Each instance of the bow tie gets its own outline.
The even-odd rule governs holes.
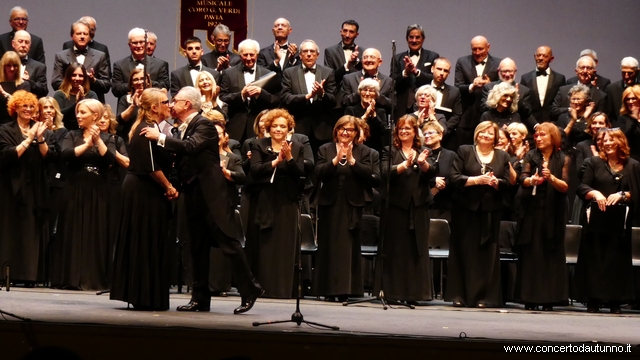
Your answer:
[[[283,44],[285,45],[277,45],[279,49],[284,50],[288,50],[288,44]]]
[[[83,55],[83,56],[87,54],[87,50],[86,48],[82,50],[78,49],[74,49],[74,52],[76,56]]]
[[[486,63],[486,59],[485,61],[475,62],[476,65],[485,65]]]
[[[143,61],[145,60],[140,60],[134,59],[134,62],[137,64],[143,64]]]
[[[304,74],[305,73],[310,72],[314,74],[316,73],[316,69],[315,68],[311,68],[303,67]]]
[[[26,57],[22,58],[21,59],[21,63],[22,65],[26,65],[28,61],[28,58]]]
[[[420,56],[420,52],[418,51],[410,51],[409,54],[410,57],[414,56],[418,56],[418,57]]]
[[[433,87],[434,89],[441,92],[444,91],[444,87],[445,88],[443,84],[442,86],[438,87]]]
[[[351,44],[353,45],[343,45],[343,50],[351,50],[351,51],[355,50],[355,45]]]
[[[366,73],[365,72],[362,78],[363,79],[365,79],[369,78],[377,80],[377,76],[375,75],[370,75]]]
[[[201,71],[201,66],[198,64],[195,65],[189,64],[188,67],[189,70],[197,70],[198,72]]]
[[[547,72],[545,71],[547,70],[536,70],[536,76],[548,76]]]
[[[252,68],[243,67],[243,72],[252,74],[254,73],[254,69]]]

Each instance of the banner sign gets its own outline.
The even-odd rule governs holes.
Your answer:
[[[207,43],[211,49],[213,46],[210,37],[215,27],[219,24],[223,24],[229,27],[230,31],[233,32],[233,48],[236,49],[239,43],[243,40],[247,38],[247,0],[181,0],[180,17],[180,49],[188,38],[194,36],[194,30],[207,30]]]

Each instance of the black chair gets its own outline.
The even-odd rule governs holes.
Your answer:
[[[301,249],[302,255],[313,255],[317,250],[317,242],[312,219],[309,214],[301,214],[300,217],[301,245]]]
[[[640,267],[640,227],[633,227],[632,230],[632,263],[634,267]]]
[[[436,260],[440,262],[440,273],[439,294],[441,300],[443,296],[444,262],[449,258],[449,248],[450,230],[448,222],[443,219],[430,219],[429,238],[428,237],[429,247],[429,256],[432,261],[432,274],[433,272],[433,264]]]
[[[569,270],[568,274],[569,278],[569,289],[573,288],[572,287],[572,272],[573,268],[577,262],[581,236],[582,230],[582,225],[577,225],[567,224],[565,229],[565,239],[564,243],[565,245],[566,263],[569,267]],[[570,304],[573,305],[573,299],[570,299]]]
[[[380,219],[378,216],[369,214],[363,214],[360,233],[361,251],[361,255],[364,257],[363,262],[369,263],[368,269],[368,273],[364,272],[365,267],[363,264],[363,282],[369,289],[369,293],[371,294],[373,288],[375,265],[375,259],[378,251],[379,237],[379,225]]]
[[[239,209],[235,209],[235,214],[236,238],[241,244],[243,248],[245,247],[246,239],[242,220]]]
[[[517,223],[512,221],[501,221],[500,226],[499,239],[500,253],[500,257],[501,261],[512,262],[517,261],[517,255],[512,249],[515,243],[515,235]]]

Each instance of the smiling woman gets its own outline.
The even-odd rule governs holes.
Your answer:
[[[85,67],[75,61],[69,65],[65,71],[64,77],[59,89],[55,93],[53,97],[58,103],[63,114],[63,122],[66,129],[75,130],[79,128],[78,121],[76,117],[76,104],[84,99],[98,99],[97,95],[94,91],[90,90],[89,79]]]
[[[30,91],[30,87],[29,82],[25,82],[19,74],[20,74],[21,61],[19,55],[13,51],[7,51],[0,60],[0,83],[6,83],[4,88],[0,85],[0,124],[11,122],[11,117],[7,111],[7,103],[13,93],[17,90],[23,90]],[[7,86],[7,85],[12,83],[12,85]]]

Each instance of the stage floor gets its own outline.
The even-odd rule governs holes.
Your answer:
[[[320,335],[337,335],[366,338],[400,338],[404,339],[455,340],[465,336],[469,340],[503,343],[584,343],[593,342],[624,345],[630,344],[635,354],[640,350],[640,312],[627,310],[621,315],[614,315],[607,312],[590,315],[582,304],[559,308],[552,312],[537,312],[525,311],[521,305],[511,304],[499,309],[478,309],[456,308],[442,301],[426,302],[414,309],[394,307],[384,311],[379,303],[370,303],[348,306],[307,298],[301,302],[301,310],[306,320],[340,327],[339,331],[326,330],[304,325],[300,326],[292,323],[253,327],[252,322],[289,319],[295,308],[295,300],[259,299],[252,311],[241,315],[233,315],[233,310],[240,302],[239,296],[219,297],[213,298],[210,313],[187,313],[175,311],[176,306],[188,303],[189,294],[171,293],[171,310],[164,312],[150,312],[127,310],[127,304],[109,300],[108,295],[96,296],[94,292],[66,291],[43,288],[26,288],[12,287],[10,292],[1,291],[0,296],[0,310],[28,318],[34,323],[76,325],[101,325],[119,328],[169,328],[248,332],[254,333],[267,332],[286,334],[302,333]],[[18,320],[6,316],[0,322],[0,329],[17,324]]]

